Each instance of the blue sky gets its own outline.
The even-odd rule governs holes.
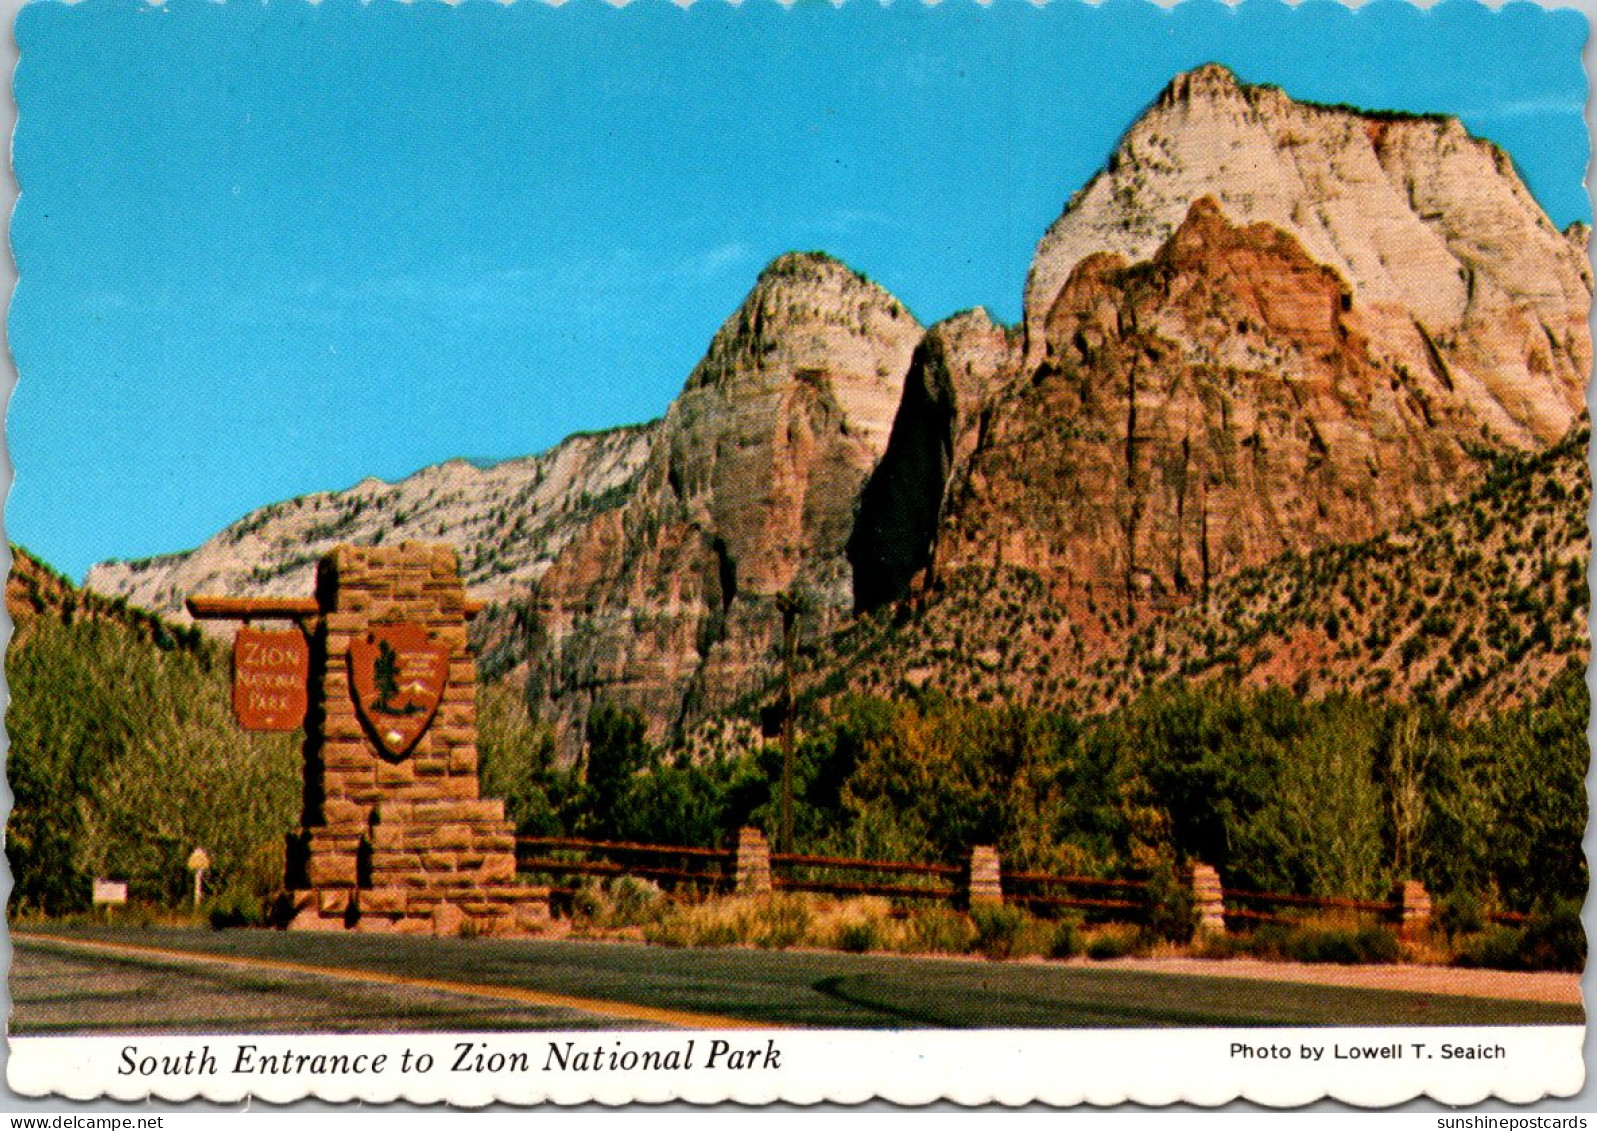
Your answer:
[[[1426,12],[1388,0],[1366,6],[1186,3],[1168,11],[1137,0],[1078,3],[829,3],[701,0],[687,10],[649,0],[618,10],[600,3],[399,3],[91,0],[30,5],[19,17],[15,164],[22,191],[11,234],[21,277],[9,324],[20,377],[7,422],[16,479],[6,517],[8,535],[75,577],[95,561],[189,548],[256,505],[377,475],[392,479],[448,457],[503,458],[542,450],[571,432],[658,417],[766,261],[787,249],[825,249],[882,283],[927,323],[978,303],[1014,321],[1034,243],[1172,74],[1212,59],[1304,99],[1453,114],[1509,151],[1556,225],[1587,218],[1582,14],[1513,4],[1499,13],[1453,0]]]

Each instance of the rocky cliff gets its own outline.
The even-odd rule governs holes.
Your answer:
[[[1588,663],[1589,430],[1582,424],[1549,450],[1497,456],[1471,493],[1366,540],[1332,544],[1310,553],[1287,553],[1218,581],[1208,596],[1128,630],[1114,649],[1077,646],[1078,624],[1035,572],[1011,566],[964,569],[950,574],[914,604],[860,618],[808,656],[798,679],[803,698],[824,700],[840,692],[897,696],[912,688],[935,687],[956,697],[1093,711],[1115,707],[1160,681],[1230,679],[1252,686],[1278,685],[1310,697],[1341,693],[1439,703],[1458,719],[1479,717],[1537,700],[1560,673]]]
[[[1136,265],[1104,252],[1079,263],[1042,322],[1043,357],[1020,386],[987,410],[987,422],[937,534],[937,569],[1008,565],[1034,571],[1068,609],[1083,641],[1117,638],[1119,630],[1202,595],[1217,579],[1290,551],[1365,538],[1468,490],[1476,467],[1469,445],[1482,443],[1479,419],[1434,369],[1414,370],[1383,357],[1349,288],[1334,270],[1312,260],[1292,236],[1263,222],[1239,227],[1205,196],[1152,258]]]
[[[982,441],[983,414],[1019,370],[1019,335],[994,323],[980,308],[943,321],[930,328],[913,354],[887,450],[862,492],[858,517],[848,546],[857,609],[867,610],[902,596],[931,563],[932,549],[955,467],[964,467]]]
[[[1220,580],[1280,556],[1369,538],[1472,491],[1493,452],[1537,449],[1561,437],[1581,417],[1591,353],[1586,321],[1591,289],[1579,230],[1566,237],[1548,223],[1500,150],[1467,136],[1455,121],[1303,105],[1209,65],[1176,79],[1122,141],[1107,169],[1074,199],[1040,243],[1028,282],[1022,356],[923,348],[881,469],[866,490],[853,550],[862,609],[920,592],[917,610],[954,623],[982,615],[936,613],[941,591],[980,592],[991,602],[1018,584],[1058,625],[1026,666],[1048,685],[1069,686],[1075,667],[1120,652],[1138,626],[1206,596]],[[957,455],[946,438],[955,415],[969,440]],[[951,624],[941,649],[952,654],[969,635]],[[997,374],[954,385],[948,373]]]
[[[780,597],[794,598],[810,634],[827,632],[854,604],[845,550],[862,484],[882,454],[921,327],[898,300],[838,262],[819,254],[789,254],[774,261],[720,331],[663,420],[631,497],[624,506],[597,519],[567,546],[537,586],[529,697],[557,721],[568,755],[580,742],[582,720],[598,697],[643,711],[656,739],[708,715],[768,678],[781,637]]]
[[[1046,322],[1071,272],[1093,253],[1112,252],[1131,262],[1150,259],[1184,220],[1194,200],[1209,195],[1234,225],[1265,223],[1291,236],[1310,259],[1335,271],[1358,302],[1372,337],[1396,364],[1442,372],[1487,428],[1510,445],[1549,444],[1565,433],[1582,398],[1591,360],[1585,315],[1592,285],[1581,232],[1557,232],[1517,175],[1507,154],[1489,142],[1470,137],[1456,118],[1366,112],[1297,102],[1274,87],[1244,85],[1223,67],[1209,64],[1176,78],[1125,136],[1102,172],[1074,198],[1040,242],[1025,290],[1028,359],[1040,362],[1047,339]]]
[[[312,494],[261,508],[233,523],[193,551],[140,560],[103,562],[90,570],[84,587],[106,594],[114,594],[178,620],[189,619],[182,602],[189,594],[306,595],[313,591],[316,562],[336,545],[428,541],[452,543],[460,553],[463,577],[475,596],[501,601],[524,592],[568,542],[595,515],[621,504],[649,450],[653,427],[648,425],[573,436],[543,454],[510,460],[483,469],[460,459],[427,468],[395,484],[369,478],[349,490]]]

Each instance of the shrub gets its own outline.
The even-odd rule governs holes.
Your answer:
[[[1572,900],[1560,900],[1534,914],[1525,929],[1522,944],[1522,955],[1525,969],[1579,972],[1584,968],[1587,952],[1587,943],[1580,915],[1580,905]]]
[[[1391,964],[1399,961],[1401,949],[1395,933],[1374,923],[1353,927],[1343,925],[1306,923],[1292,926],[1270,924],[1260,928],[1245,945],[1253,955],[1263,958],[1276,958],[1305,963],[1354,965],[1367,964]]]
[[[1199,932],[1192,941],[1189,952],[1193,957],[1224,960],[1233,958],[1249,952],[1246,940],[1231,934],[1224,934],[1210,930]]]
[[[698,947],[723,947],[737,945],[741,940],[735,923],[719,920],[697,923],[691,937],[691,945]]]
[[[977,938],[976,928],[967,917],[947,907],[933,906],[916,908],[906,920],[905,949],[913,953],[965,954],[971,950]]]
[[[666,898],[660,888],[650,881],[630,876],[620,876],[609,884],[608,894],[610,905],[606,923],[611,926],[625,926],[640,925],[656,920],[663,911]]]
[[[1172,867],[1165,865],[1154,870],[1150,876],[1146,890],[1149,906],[1149,928],[1160,937],[1183,944],[1191,940],[1196,926],[1196,908],[1194,896],[1189,886],[1181,882]]]
[[[1443,900],[1437,914],[1438,924],[1450,940],[1460,936],[1475,934],[1485,929],[1487,922],[1481,901],[1472,892],[1461,890],[1453,893]]]
[[[237,886],[230,886],[211,901],[207,912],[209,923],[213,930],[264,926],[267,920],[266,902],[258,896]]]
[[[1059,940],[1059,924],[1026,914],[1011,947],[1011,957],[1060,957],[1054,953]]]
[[[976,932],[975,948],[989,958],[1002,959],[1012,954],[1024,928],[1027,916],[1021,908],[1009,905],[980,903],[972,906],[970,913]]]
[[[834,937],[834,944],[837,949],[852,953],[866,953],[880,948],[882,941],[881,932],[875,920],[866,919],[846,922],[839,926]]]
[[[1066,959],[1076,957],[1084,952],[1086,945],[1079,923],[1074,920],[1067,919],[1054,924],[1047,957],[1058,959]]]
[[[753,943],[764,949],[784,949],[801,944],[808,935],[812,917],[808,903],[800,897],[774,895],[760,902],[755,908],[752,917],[754,922]]]
[[[572,895],[572,917],[598,924],[604,920],[608,912],[608,901],[600,885],[591,881],[584,881]]]
[[[692,930],[687,916],[678,909],[672,909],[668,914],[644,927],[644,938],[649,944],[672,948],[684,948],[691,945]]]
[[[1095,960],[1107,960],[1145,953],[1148,946],[1148,939],[1140,928],[1124,924],[1105,927],[1093,932],[1086,945],[1087,956]]]
[[[1520,929],[1495,925],[1465,940],[1454,961],[1459,965],[1514,970],[1549,970],[1579,972],[1584,968],[1587,946],[1578,906],[1573,901],[1561,900],[1539,911]]]
[[[734,896],[685,907],[663,899],[643,926],[643,938],[652,944],[675,947],[757,946],[768,950],[807,945],[861,952],[883,949],[905,949],[909,931],[895,930],[886,901],[867,899],[830,901],[799,894],[773,893],[755,897]]]
[[[1518,969],[1523,932],[1509,927],[1493,925],[1481,932],[1467,937],[1461,942],[1454,960],[1456,965],[1471,968]]]

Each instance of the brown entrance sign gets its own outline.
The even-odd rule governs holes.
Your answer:
[[[307,710],[309,666],[309,648],[300,630],[266,631],[243,625],[236,636],[233,651],[233,708],[239,724],[249,731],[291,731],[302,724]]]
[[[469,647],[467,620],[482,607],[465,596],[456,555],[448,546],[338,547],[319,562],[314,597],[190,596],[188,606],[195,618],[244,620],[241,641],[279,638],[247,627],[250,619],[289,619],[309,643],[309,709],[304,729],[304,802],[300,832],[289,837],[283,918],[291,929],[416,933],[514,935],[536,931],[549,914],[549,888],[519,882],[514,827],[501,800],[482,797],[478,774],[475,664]],[[269,649],[241,644],[238,649],[267,662],[285,658]]]
[[[436,640],[426,629],[413,623],[372,625],[367,632],[351,641],[349,648],[350,676],[356,702],[375,739],[390,756],[398,758],[407,754],[430,723],[440,703],[448,677],[450,648]]]

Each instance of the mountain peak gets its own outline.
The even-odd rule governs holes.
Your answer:
[[[1227,67],[1217,63],[1210,62],[1176,76],[1167,86],[1158,100],[1158,105],[1165,106],[1202,99],[1215,99],[1239,96],[1246,88]]]
[[[704,358],[689,377],[684,391],[720,384],[775,368],[796,372],[803,369],[825,369],[835,359],[906,335],[918,338],[921,329],[912,315],[890,292],[835,257],[820,251],[789,251],[775,258],[763,270],[739,307],[718,330]],[[854,340],[856,346],[839,349],[844,339]],[[890,374],[896,388],[903,374]]]
[[[895,306],[899,305],[891,294],[864,274],[824,251],[786,251],[769,262],[760,273],[750,294],[751,299],[774,290],[779,292],[812,288],[828,288],[845,295],[857,291],[881,298]]]
[[[1266,224],[1292,237],[1311,260],[1337,272],[1373,333],[1409,368],[1440,366],[1479,403],[1501,402],[1488,418],[1502,439],[1517,445],[1549,443],[1568,429],[1582,403],[1590,350],[1584,321],[1592,289],[1581,242],[1557,232],[1500,149],[1467,133],[1457,119],[1298,102],[1275,87],[1243,85],[1224,67],[1208,64],[1177,77],[1123,137],[1105,168],[1070,202],[1039,243],[1025,293],[1026,360],[1040,362],[1048,313],[1077,266],[1094,254],[1111,253],[1130,263],[1149,260],[1186,220],[1192,203],[1208,196],[1234,226]]]
[[[840,260],[825,251],[817,250],[791,250],[780,254],[770,261],[759,275],[761,281],[810,275],[821,275],[838,272],[858,275]]]

